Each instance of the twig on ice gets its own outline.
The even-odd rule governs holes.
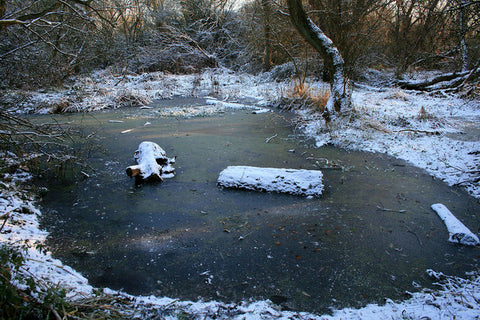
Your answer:
[[[277,134],[274,135],[270,137],[265,139],[265,142],[268,143],[273,139],[279,135]]]
[[[407,225],[405,225],[407,229],[407,233],[408,232],[414,235],[416,238],[420,245],[421,246],[423,247],[423,243],[422,242],[416,233],[410,229]]]
[[[405,213],[407,211],[402,209],[402,210],[389,209],[378,206],[377,205],[377,209],[382,211],[391,212]]]

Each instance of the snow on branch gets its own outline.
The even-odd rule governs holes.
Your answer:
[[[455,88],[463,85],[470,80],[473,80],[476,76],[480,75],[480,66],[471,70],[467,71],[444,74],[438,76],[433,78],[422,81],[409,81],[405,80],[397,81],[398,87],[409,90],[430,91],[441,89]]]
[[[322,172],[318,170],[292,169],[274,168],[268,168],[245,166],[229,166],[221,172],[218,179],[218,185],[230,188],[238,188],[252,190],[272,192],[287,193],[306,196],[321,196],[324,187],[322,182],[323,176]]]

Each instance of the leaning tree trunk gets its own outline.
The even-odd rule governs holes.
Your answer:
[[[333,42],[306,14],[301,0],[287,0],[291,20],[294,25],[303,38],[319,52],[324,58],[327,64],[331,65],[333,72],[333,78],[331,84],[331,94],[326,106],[323,115],[327,122],[337,112],[343,112],[351,108],[351,89],[349,81],[345,76],[344,69],[344,61],[339,51],[336,47]]]

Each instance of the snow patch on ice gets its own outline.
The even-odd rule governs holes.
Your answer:
[[[209,105],[213,105],[223,110],[228,109],[240,109],[238,110],[247,109],[253,109],[252,113],[263,113],[268,112],[271,110],[264,108],[251,105],[238,103],[234,102],[230,102],[220,101],[216,99],[207,99],[206,104]]]

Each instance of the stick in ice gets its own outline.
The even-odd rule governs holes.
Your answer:
[[[444,222],[449,232],[449,241],[451,242],[474,246],[480,244],[479,238],[473,233],[461,222],[453,215],[445,205],[439,203],[437,204],[433,204],[431,207],[438,215]]]
[[[225,187],[274,192],[288,193],[297,195],[312,196],[318,196],[322,194],[323,188],[322,180],[323,176],[322,172],[318,170],[292,169],[266,168],[245,166],[229,166],[221,172],[218,179],[218,184]]]

